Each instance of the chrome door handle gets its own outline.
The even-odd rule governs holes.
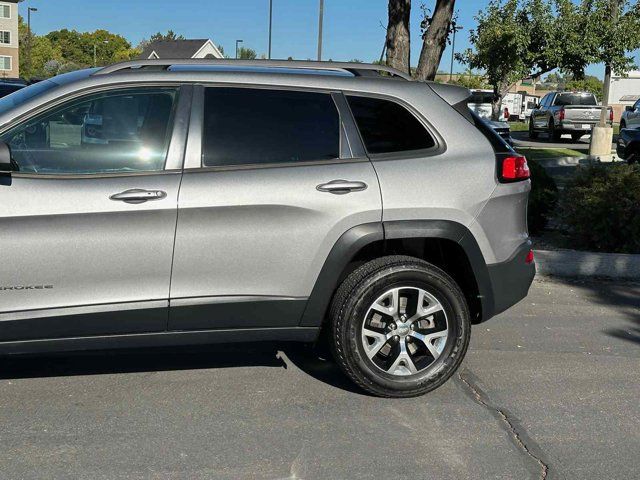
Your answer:
[[[367,188],[367,184],[363,182],[359,181],[334,180],[327,183],[321,184],[316,187],[318,191],[331,193],[340,195],[358,191],[362,191]]]
[[[161,200],[167,196],[166,192],[159,190],[130,189],[110,196],[109,199],[116,201],[122,201],[126,203],[137,204],[146,202],[152,200]]]

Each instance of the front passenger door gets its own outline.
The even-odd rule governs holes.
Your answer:
[[[12,156],[19,168],[0,188],[0,298],[0,341],[22,340],[159,331],[166,330],[169,286],[182,158],[180,146],[186,133],[173,128],[174,118],[187,114],[190,90],[160,86],[117,88],[76,98],[28,119],[1,134],[0,139],[10,145]]]

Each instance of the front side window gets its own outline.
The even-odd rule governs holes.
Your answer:
[[[348,96],[347,98],[367,150],[371,154],[397,153],[427,149],[435,147],[435,141],[420,121],[404,107],[392,101],[366,97]]]
[[[114,90],[76,99],[18,125],[2,135],[0,139],[9,145],[13,160],[17,163],[20,172],[47,174],[83,174],[158,171],[164,168],[171,128],[171,122],[178,91],[174,88],[143,88],[139,89]]]
[[[222,166],[279,163],[293,163],[335,159],[339,157],[340,147],[340,117],[330,94],[308,92],[216,87],[206,89],[203,134],[203,166]]]

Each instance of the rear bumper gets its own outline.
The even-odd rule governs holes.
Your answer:
[[[528,264],[524,261],[532,247],[531,241],[527,241],[519,247],[509,260],[496,264],[488,265],[488,274],[493,300],[493,305],[490,316],[493,316],[503,312],[526,297],[534,278],[536,271],[535,262]],[[485,321],[489,317],[484,314]]]

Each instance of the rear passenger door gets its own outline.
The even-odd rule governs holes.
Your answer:
[[[382,207],[378,181],[372,165],[356,142],[348,142],[357,138],[345,99],[340,93],[260,88],[196,87],[186,161],[179,199],[179,208],[170,299],[170,330],[284,327],[297,326],[319,273],[331,249],[342,234],[356,225],[381,221]]]

